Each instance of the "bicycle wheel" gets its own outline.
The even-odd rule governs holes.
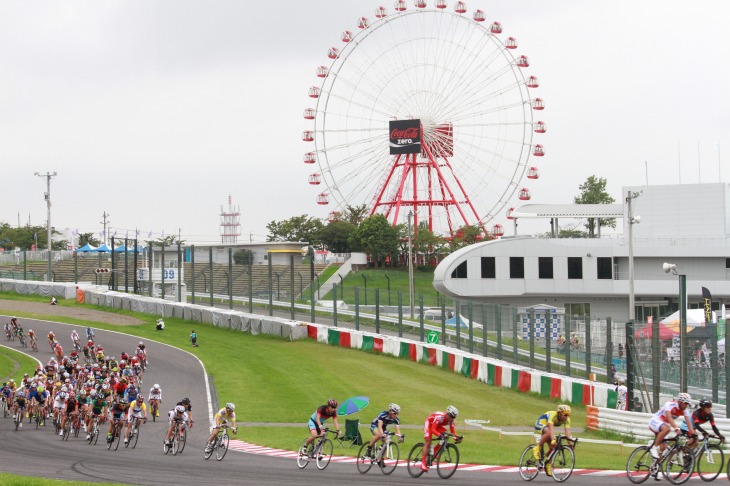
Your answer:
[[[333,453],[333,444],[331,440],[324,438],[321,442],[316,453],[316,464],[318,469],[322,470],[326,468],[330,461]]]
[[[15,426],[15,430],[17,431],[21,422],[22,422],[22,412],[18,412],[14,418]]]
[[[68,441],[69,436],[71,427],[70,426],[70,419],[67,419],[67,421],[66,425],[63,430],[63,434],[62,439],[64,441]]]
[[[533,449],[537,447],[534,443],[526,447],[522,452],[519,464],[519,471],[522,478],[527,481],[533,480],[539,474],[539,462],[533,458]]]
[[[672,450],[666,458],[663,465],[663,472],[665,477],[673,484],[677,485],[682,484],[688,480],[694,471],[694,466],[695,458],[692,450],[685,446],[681,446]]]
[[[649,446],[640,446],[634,450],[627,461],[626,470],[628,479],[635,484],[641,484],[649,478],[651,471],[651,467],[654,460],[651,455]]]
[[[186,438],[187,434],[185,429],[184,429],[180,431],[179,438],[179,449],[178,453],[182,453],[185,447],[186,443]]]
[[[119,445],[121,440],[121,437],[123,434],[121,429],[115,431],[113,445],[114,443],[114,450],[118,450]]]
[[[575,461],[574,451],[568,447],[561,447],[551,456],[550,463],[552,467],[552,476],[555,481],[559,482],[563,482],[570,477],[574,469]]]
[[[704,481],[712,481],[717,478],[722,471],[724,463],[724,453],[720,446],[712,444],[714,445],[708,445],[696,458],[697,471],[700,477]]]
[[[207,460],[212,456],[214,450],[217,446],[218,438],[216,438],[212,446],[208,447],[209,443],[206,443],[206,447],[204,450],[204,459]]]
[[[409,453],[407,465],[408,472],[411,477],[416,478],[421,476],[424,472],[420,467],[422,459],[422,455],[423,451],[424,443],[416,443],[413,447]]]
[[[459,463],[459,451],[455,444],[445,444],[441,450],[436,455],[434,459],[438,475],[443,479],[448,479],[455,473]]]
[[[216,448],[216,458],[219,462],[224,458],[227,452],[229,444],[229,439],[228,435],[224,433],[221,437]]]
[[[305,468],[308,464],[311,458],[310,453],[311,447],[305,440],[300,446],[298,450],[297,459],[297,464],[300,469]]]
[[[140,429],[139,426],[135,426],[132,433],[132,437],[130,439],[130,443],[133,449],[136,448],[137,443],[139,438]]]
[[[392,473],[396,468],[399,461],[399,445],[393,441],[382,446],[381,453],[378,464],[383,474],[388,475]]]
[[[179,433],[176,429],[173,434],[171,449],[173,456],[177,455],[179,448]]]
[[[356,466],[359,473],[364,474],[370,470],[372,466],[372,460],[370,456],[366,454],[369,443],[365,442],[361,447],[358,453]]]

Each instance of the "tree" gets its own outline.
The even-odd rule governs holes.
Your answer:
[[[436,259],[434,263],[438,263],[439,259],[438,255],[444,252],[446,243],[446,239],[437,235],[430,230],[425,223],[419,225],[418,230],[412,240],[412,248],[414,253],[421,253],[426,255],[426,259],[427,265],[432,258]]]
[[[369,211],[367,204],[363,204],[358,206],[352,206],[348,205],[344,215],[344,219],[350,223],[355,225],[359,225],[366,218]]]
[[[79,247],[83,247],[87,244],[96,247],[100,246],[101,242],[94,235],[94,233],[80,233],[78,236],[79,239],[78,244]]]
[[[475,243],[482,241],[482,228],[478,225],[467,225],[458,229],[451,240],[450,245],[452,251],[456,250]]]
[[[320,219],[304,215],[300,215],[281,221],[273,221],[266,225],[269,232],[267,236],[267,241],[271,242],[278,241],[287,241],[294,242],[305,241],[315,246],[321,243],[320,233],[324,226]]]
[[[357,227],[355,224],[347,221],[335,221],[322,228],[320,235],[320,239],[322,244],[329,250],[336,253],[347,253],[353,250],[349,240],[351,235],[356,231]]]
[[[26,226],[17,228],[13,227],[6,223],[0,224],[0,239],[2,247],[8,250],[19,248],[22,250],[30,250],[36,242],[37,237],[37,248],[47,248],[47,230],[45,226]]]
[[[399,236],[398,229],[392,226],[382,214],[377,214],[364,219],[351,236],[350,242],[352,246],[358,245],[375,260],[382,264],[386,257],[397,253],[399,246]]]
[[[605,178],[598,178],[593,174],[582,184],[578,187],[582,193],[574,198],[574,203],[579,204],[612,204],[616,200],[606,192],[606,184],[607,182]],[[596,219],[598,219],[598,227],[603,226],[615,228],[616,224],[615,218],[589,218],[585,226],[588,230],[588,237],[593,238],[596,234]]]

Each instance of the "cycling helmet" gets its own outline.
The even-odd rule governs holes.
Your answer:
[[[230,403],[226,403],[226,409],[233,411],[235,411],[235,406],[234,404],[229,402]]]
[[[682,393],[678,394],[676,399],[678,403],[683,403],[690,404],[691,402],[691,398],[690,394],[686,393]]]
[[[175,407],[175,411],[179,413],[183,413],[185,412],[185,408],[181,405],[179,405]]]
[[[36,384],[35,382],[31,384],[31,388],[36,388],[37,386],[37,382]]]
[[[388,411],[393,413],[398,414],[400,411],[400,407],[398,404],[392,403],[390,405],[389,403]]]
[[[9,381],[9,383],[15,383],[15,380],[11,378]],[[26,376],[27,378],[27,373]]]
[[[557,407],[557,412],[567,416],[571,416],[571,410],[570,406],[565,404],[562,404]]]
[[[38,393],[43,393],[45,391],[45,387],[43,386],[38,386],[37,389]]]
[[[712,402],[708,399],[701,399],[699,402],[699,407],[702,408],[708,407],[712,407]]]
[[[61,387],[61,392],[67,392],[68,390],[67,385],[66,387],[65,385]]]
[[[127,399],[123,398],[122,397],[119,401],[120,406],[121,405],[125,405],[129,403],[128,402]]]
[[[153,387],[153,389],[159,389],[160,387],[160,385],[159,384],[155,384]]]
[[[85,389],[81,389],[80,393],[80,397],[81,395],[82,397],[87,395],[87,393]]]
[[[102,390],[107,390],[109,387],[110,386],[106,383],[105,382],[102,386]]]
[[[456,418],[458,415],[458,409],[451,405],[449,405],[446,409],[446,413],[453,418]]]
[[[181,400],[182,404],[187,406],[188,405],[190,404],[190,399],[187,397],[186,397]]]
[[[16,392],[16,397],[24,397],[25,394],[23,390],[21,389]]]
[[[64,400],[68,398],[68,393],[66,392],[60,392],[59,394],[59,398],[60,400]]]
[[[137,394],[136,401],[139,402],[143,402],[144,400],[144,399],[143,395],[139,394],[138,396]]]
[[[97,392],[94,390],[92,390],[89,395],[92,399],[95,399],[97,395]]]

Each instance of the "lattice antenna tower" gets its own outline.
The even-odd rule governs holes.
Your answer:
[[[220,233],[222,243],[226,244],[228,243],[233,244],[237,243],[237,238],[241,235],[240,212],[240,207],[232,205],[232,198],[229,194],[228,201],[228,210],[224,209],[224,206],[221,206],[220,221]]]

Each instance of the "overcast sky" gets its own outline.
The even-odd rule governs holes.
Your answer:
[[[99,233],[104,212],[110,214],[110,228],[121,238],[139,228],[142,236],[178,233],[189,243],[219,242],[219,211],[230,195],[242,211],[242,239],[264,240],[266,223],[304,213],[323,218],[334,208],[318,206],[302,160],[303,109],[310,105],[306,90],[315,83],[314,68],[328,61],[326,54],[344,29],[355,30],[358,16],[372,17],[381,2],[392,11],[392,1],[277,0],[257,1],[3,1],[0,5],[0,160],[2,188],[0,222],[45,225],[45,182],[32,173],[58,171],[51,185],[53,226]],[[730,177],[730,28],[730,1],[615,0],[610,2],[553,0],[467,1],[470,12],[477,8],[504,25],[504,35],[519,39],[519,53],[530,56],[530,72],[542,81],[537,93],[548,105],[539,117],[548,123],[541,179],[531,185],[534,203],[569,203],[590,174],[607,178],[609,192],[619,201],[621,186],[646,183],[657,184],[713,182]]]

